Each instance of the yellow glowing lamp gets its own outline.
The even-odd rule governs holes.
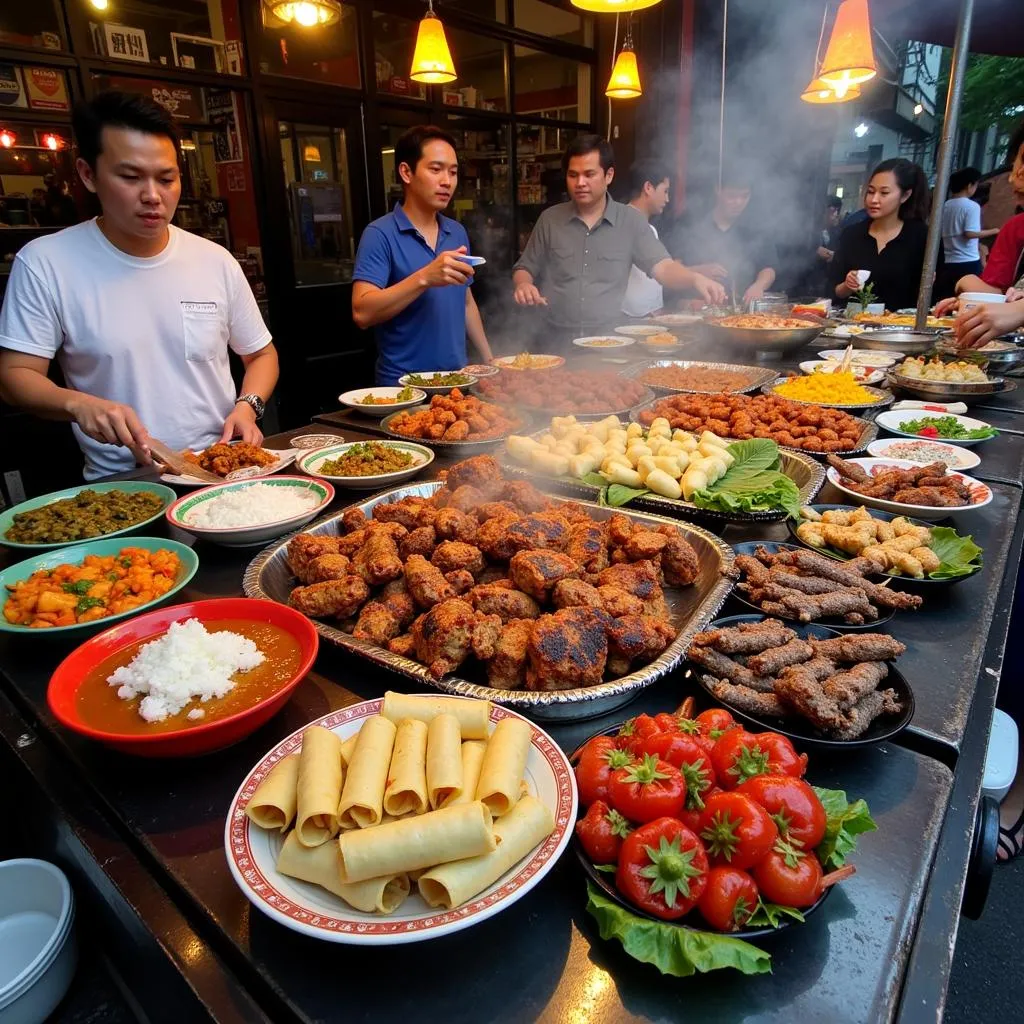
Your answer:
[[[827,50],[819,71],[818,77],[835,92],[839,100],[843,99],[852,86],[868,81],[877,75],[877,67],[873,51],[868,0],[842,0],[837,11]]]
[[[304,148],[303,157],[306,162],[313,163],[317,163],[321,162],[321,154],[317,145],[313,144],[307,144]]]
[[[607,97],[617,99],[633,99],[642,96],[642,88],[639,75],[638,64],[635,52],[623,46],[616,59],[605,93]]]
[[[582,10],[595,13],[627,13],[644,9],[655,6],[661,0],[571,0],[572,5]]]
[[[803,101],[814,104],[830,104],[851,101],[861,96],[861,90],[859,85],[850,85],[841,96],[827,83],[820,78],[815,78],[808,85],[800,97]]]
[[[410,74],[412,80],[426,84],[444,84],[454,81],[457,75],[445,35],[443,25],[439,18],[434,14],[431,2],[427,13],[419,24]]]
[[[333,25],[341,19],[342,9],[340,0],[278,0],[268,0],[268,5],[273,16],[285,24],[294,24],[307,28]]]

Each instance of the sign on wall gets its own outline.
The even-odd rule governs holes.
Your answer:
[[[109,22],[105,22],[103,26],[107,56],[114,59],[128,60],[143,63],[150,63],[146,34],[144,30]]]

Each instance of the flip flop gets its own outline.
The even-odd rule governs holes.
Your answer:
[[[1024,850],[1024,811],[1010,828],[1006,829],[1000,826],[999,831],[997,861],[1001,863],[1006,863],[1018,857]]]

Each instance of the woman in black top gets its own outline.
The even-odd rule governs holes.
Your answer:
[[[929,200],[927,180],[921,167],[904,159],[892,159],[879,164],[870,178],[865,195],[865,208],[869,219],[850,226],[843,232],[831,269],[831,282],[837,299],[846,300],[859,290],[856,270],[869,270],[876,300],[891,310],[916,307],[928,232],[927,219]]]

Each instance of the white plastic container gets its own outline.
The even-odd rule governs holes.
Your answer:
[[[16,859],[0,862],[0,1024],[42,1024],[59,1004],[71,983],[77,964],[77,946],[74,934],[74,897],[68,880],[58,868],[44,860]]]
[[[995,709],[987,754],[982,789],[984,793],[1000,803],[1011,787],[1017,772],[1018,752],[1018,729],[1013,719],[1000,709]]]

